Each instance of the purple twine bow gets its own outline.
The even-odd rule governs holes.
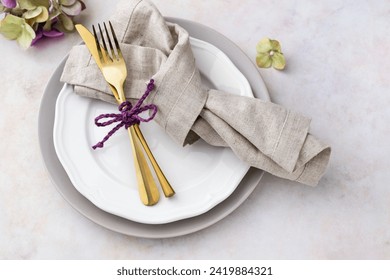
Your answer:
[[[105,142],[119,129],[124,126],[126,129],[133,125],[138,124],[141,122],[148,122],[154,118],[157,112],[157,106],[153,104],[149,104],[141,107],[143,102],[154,88],[154,81],[155,80],[151,79],[147,86],[145,93],[143,95],[134,106],[128,101],[121,103],[118,108],[120,112],[119,114],[101,114],[95,118],[95,126],[102,127],[110,125],[114,123],[119,122],[102,140],[92,147],[94,149],[103,147]],[[148,111],[146,110],[151,110],[152,112],[151,116],[146,119],[139,116],[142,112]],[[111,119],[105,122],[98,122],[104,118]]]

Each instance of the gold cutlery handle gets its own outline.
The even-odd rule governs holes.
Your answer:
[[[139,191],[140,198],[144,205],[149,206],[155,205],[159,200],[160,195],[152,174],[140,145],[137,135],[133,126],[128,128],[128,132],[131,142],[132,149],[134,157],[135,168]]]
[[[106,46],[102,32],[99,25],[101,40],[103,44],[102,47],[94,27],[94,36],[81,25],[76,25],[76,28],[79,32],[91,53],[109,86],[113,93],[116,100],[120,104],[126,101],[123,86],[127,76],[127,71],[125,62],[117,39],[111,23],[109,23],[112,37],[115,43],[115,52],[105,24],[104,25],[112,56],[116,59],[109,59],[109,51]],[[140,142],[145,150],[161,183],[165,180],[160,179],[161,175],[165,178],[154,159],[147,145],[145,140],[142,135],[142,140],[135,131],[134,125],[128,128],[128,130],[133,154],[140,197],[142,202],[146,205],[153,205],[157,203],[160,195],[157,187],[149,167],[148,163],[145,158],[144,153],[140,146]],[[173,195],[172,191],[168,195]],[[165,191],[163,186],[164,195]]]
[[[149,206],[155,205],[159,200],[160,195],[157,187],[148,164],[146,160],[143,152],[141,148],[139,139],[135,130],[135,126],[130,126],[128,129],[128,133],[129,135],[133,153],[135,166],[140,198],[144,205]],[[117,98],[118,103],[126,102],[123,86],[117,88],[112,87],[114,93],[117,92],[118,100]]]
[[[166,178],[164,174],[159,166],[146,141],[142,133],[138,124],[136,124],[133,126],[137,136],[145,151],[155,171],[157,177],[159,181],[162,188],[163,192],[166,197],[170,197],[174,195],[176,193],[175,192]]]

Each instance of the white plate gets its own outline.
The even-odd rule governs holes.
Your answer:
[[[170,139],[158,125],[153,122],[142,125],[142,129],[151,149],[164,172],[176,192],[174,197],[168,199],[162,196],[158,204],[152,207],[146,207],[140,202],[128,136],[125,130],[118,131],[105,145],[103,149],[93,150],[91,146],[102,139],[110,128],[97,128],[93,123],[94,118],[103,113],[117,112],[116,106],[96,100],[81,97],[74,94],[72,86],[66,84],[57,99],[54,129],[54,143],[57,155],[77,190],[102,210],[136,222],[151,224],[162,224],[196,216],[206,212],[229,196],[236,188],[250,167],[238,159],[230,149],[213,147],[201,141],[184,148],[180,147]],[[214,88],[227,91],[234,94],[253,96],[249,83],[224,53],[210,44],[196,39],[191,38],[191,43],[199,70],[204,78],[205,84],[211,83]]]
[[[261,179],[264,172],[251,167],[237,188],[229,197],[206,213],[190,218],[170,223],[157,225],[138,223],[106,212],[97,207],[77,191],[68,176],[59,160],[54,147],[53,136],[53,131],[55,115],[55,106],[59,93],[63,86],[60,79],[67,57],[65,57],[51,76],[42,96],[38,120],[38,132],[40,148],[43,160],[49,176],[57,190],[69,204],[82,215],[97,224],[112,231],[132,236],[147,238],[170,238],[196,232],[210,227],[223,219],[238,208],[250,195],[256,187],[261,187]],[[191,36],[201,39],[214,45],[224,52],[247,78],[256,97],[265,100],[270,100],[267,89],[253,61],[241,49],[225,36],[206,26],[195,22],[177,18],[165,18],[169,21],[179,24],[187,30]]]

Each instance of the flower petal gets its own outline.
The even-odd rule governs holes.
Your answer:
[[[25,23],[25,20],[21,18],[8,14],[4,19],[0,21],[0,33],[5,37],[8,39],[13,40],[17,39],[20,35],[22,31],[23,24]]]
[[[76,4],[74,3],[78,0],[59,0],[59,3],[62,5],[66,6],[70,6],[74,4]]]
[[[31,10],[27,10],[23,15],[23,16],[25,19],[29,19],[34,18],[38,16],[42,13],[42,7],[36,7],[36,8]]]
[[[275,69],[279,70],[283,70],[285,68],[286,62],[283,54],[279,53],[280,52],[275,52],[273,56],[272,57],[272,65]]]
[[[19,6],[21,9],[25,9],[30,10],[35,9],[37,6],[29,0],[18,0]]]
[[[53,38],[56,37],[60,37],[64,35],[64,33],[59,31],[55,29],[53,29],[49,31],[43,31],[43,35],[47,37]]]
[[[265,37],[266,38],[261,39],[258,43],[256,47],[257,52],[260,53],[266,53],[272,50],[272,47],[270,39]]]
[[[273,50],[277,52],[281,53],[281,46],[279,42],[280,41],[274,40],[271,39],[270,42],[272,49]]]
[[[64,14],[60,14],[58,17],[59,20],[57,24],[59,24],[61,28],[62,26],[64,30],[60,29],[62,31],[69,31],[67,32],[73,31],[74,27],[74,25],[72,19],[68,17],[68,16]]]
[[[258,67],[263,68],[269,68],[272,64],[272,60],[268,53],[261,53],[257,55],[256,59],[256,63]]]
[[[39,6],[43,6],[44,7],[49,8],[51,1],[43,0],[18,0],[19,6],[20,8],[30,10],[35,8]]]
[[[17,41],[22,48],[25,49],[26,49],[31,46],[31,44],[33,40],[36,36],[34,31],[31,26],[27,25],[29,24],[24,24],[22,31],[20,35],[17,39]]]
[[[82,4],[79,2],[74,2],[76,3],[70,6],[62,6],[61,9],[64,13],[70,16],[75,16],[79,15],[82,10]]]
[[[42,29],[45,31],[50,31],[52,27],[52,23],[54,23],[50,20],[49,20],[43,25]]]
[[[41,6],[42,10],[42,12],[35,18],[35,22],[42,23],[42,22],[46,22],[49,18],[49,13],[47,9],[45,7]]]
[[[42,37],[43,39],[43,34],[42,30],[38,29],[38,32],[37,30],[36,35],[34,39],[33,40],[32,39],[31,46],[35,45],[37,41],[39,41]]]
[[[80,0],[77,2],[80,2],[82,6],[82,10],[86,9],[86,6],[84,2]]]
[[[17,4],[16,1],[17,0],[1,0],[1,4],[2,3],[4,7],[9,8],[15,8]]]

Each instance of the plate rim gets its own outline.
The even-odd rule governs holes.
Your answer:
[[[105,212],[94,205],[77,191],[71,183],[69,189],[69,182],[62,182],[57,175],[61,175],[61,170],[55,170],[59,167],[65,174],[68,181],[67,175],[58,159],[54,149],[53,138],[53,128],[54,120],[51,121],[46,115],[54,116],[56,96],[52,95],[53,88],[61,88],[63,84],[59,80],[68,55],[66,55],[54,72],[50,78],[45,88],[40,105],[38,119],[38,133],[40,149],[44,164],[52,182],[55,186],[57,190],[72,207],[84,216],[97,224],[113,231],[132,236],[147,238],[167,238],[185,235],[204,229],[218,222],[227,216],[240,206],[253,191],[260,181],[264,173],[263,171],[251,167],[232,195],[209,211],[201,215],[186,219],[166,224],[144,224],[131,221]],[[221,44],[227,46],[235,55],[227,55],[248,80],[255,97],[259,97],[259,92],[263,94],[262,98],[266,100],[270,100],[267,90],[258,70],[241,49],[231,41],[223,35],[208,27],[199,23],[179,18],[167,17],[166,20],[183,25],[187,25],[187,29],[191,29],[207,35],[190,35],[214,45],[218,44],[218,48],[226,54],[226,50],[221,49]],[[239,65],[238,57],[246,58],[248,66],[243,70]],[[253,80],[257,80],[255,84],[257,90],[254,89]],[[251,64],[253,69],[248,69]],[[203,38],[208,36],[208,40]],[[214,40],[220,40],[218,43]]]

